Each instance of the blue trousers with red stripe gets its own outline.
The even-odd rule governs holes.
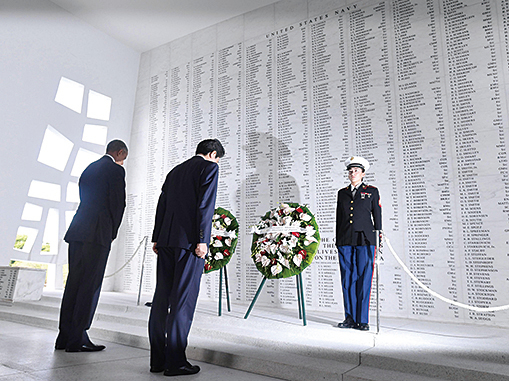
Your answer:
[[[375,246],[338,246],[338,251],[344,304],[345,318],[349,316],[357,323],[368,323],[369,319],[369,308],[373,271]]]

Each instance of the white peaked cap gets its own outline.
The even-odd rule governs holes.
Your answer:
[[[359,167],[365,170],[366,172],[370,167],[370,166],[369,162],[365,159],[361,157],[355,156],[351,156],[353,157],[349,157],[345,162],[345,165],[348,170],[352,167]]]

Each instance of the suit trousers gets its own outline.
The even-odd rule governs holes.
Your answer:
[[[338,246],[338,251],[341,277],[345,317],[350,316],[357,323],[368,323],[369,317],[369,308],[374,261],[375,246]]]
[[[59,332],[56,343],[56,348],[79,348],[81,345],[90,343],[87,332],[91,325],[98,301],[103,279],[110,248],[95,243],[85,242],[69,242],[69,271],[64,292],[60,311]]]
[[[151,353],[150,364],[152,368],[176,369],[187,364],[187,358],[185,352],[187,345],[187,341],[195,310],[199,292],[200,282],[204,267],[205,260],[196,256],[193,252],[185,249],[169,247],[162,247],[158,249],[157,270],[157,282],[152,304],[149,321],[149,336]]]

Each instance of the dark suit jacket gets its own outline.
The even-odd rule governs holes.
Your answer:
[[[123,167],[115,163],[110,156],[105,155],[100,159],[90,164],[83,172],[79,180],[80,204],[64,238],[65,242],[92,242],[109,247],[117,235],[125,207],[125,171]]]
[[[167,176],[162,188],[157,207],[154,230],[153,231],[152,242],[157,242],[157,247],[176,247],[193,251],[198,243],[210,243],[212,219],[215,207],[218,179],[218,165],[199,156],[195,156],[173,168]]]
[[[338,191],[336,218],[336,246],[353,246],[376,245],[374,230],[382,230],[382,224],[381,206],[378,188],[361,183],[353,199],[352,196],[350,185]]]

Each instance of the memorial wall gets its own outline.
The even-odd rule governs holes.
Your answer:
[[[283,1],[227,21],[146,52],[142,57],[127,175],[128,197],[123,232],[123,261],[129,260],[143,236],[151,237],[156,205],[166,173],[175,165],[192,156],[199,140],[216,136],[224,144],[227,154],[221,161],[217,205],[233,212],[241,226],[238,248],[228,267],[230,294],[235,308],[243,308],[251,301],[262,278],[250,258],[251,228],[264,213],[281,202],[297,202],[309,205],[319,224],[322,241],[313,264],[303,272],[306,305],[309,310],[337,312],[338,321],[343,319],[339,266],[334,241],[336,191],[348,184],[343,162],[351,155],[361,155],[372,163],[365,181],[380,188],[383,211],[383,229],[395,250],[418,280],[445,297],[478,307],[492,307],[509,304],[509,174],[508,170],[509,0],[474,0],[308,1]],[[412,282],[385,245],[382,253],[380,287],[381,315],[439,321],[509,326],[509,312],[489,312],[464,310],[437,299]],[[297,309],[296,278],[267,282],[257,303]],[[120,290],[137,293],[141,256],[135,257],[121,279]],[[155,285],[155,254],[147,252],[142,292],[151,293]],[[217,272],[203,276],[200,298],[218,299],[218,276]]]

